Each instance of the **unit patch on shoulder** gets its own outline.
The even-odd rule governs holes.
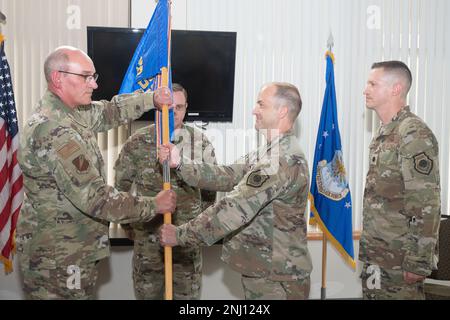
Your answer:
[[[89,161],[86,159],[84,155],[79,155],[79,156],[75,158],[72,162],[78,171],[78,172],[83,173],[87,171],[89,169],[90,165]]]
[[[249,175],[246,182],[246,185],[257,188],[261,187],[269,178],[269,176],[261,173],[261,170],[256,170]]]
[[[414,156],[414,167],[416,171],[420,173],[425,175],[429,175],[431,172],[433,168],[433,160],[428,157],[424,152],[421,153]]]

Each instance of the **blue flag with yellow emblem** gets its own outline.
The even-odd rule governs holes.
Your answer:
[[[140,90],[146,91],[150,90],[153,91],[162,85],[162,76],[163,68],[167,68],[169,79],[169,88],[172,89],[170,62],[170,5],[169,0],[159,0],[151,19],[138,45],[122,82],[119,94],[126,93],[131,93]],[[171,137],[173,132],[174,122],[172,109],[169,110],[169,136]],[[162,118],[161,112],[156,112],[155,120],[157,128],[161,128]],[[156,135],[161,139],[160,129]]]
[[[348,263],[355,268],[352,232],[352,204],[351,195],[344,165],[340,135],[338,123],[334,75],[334,58],[332,52],[327,52],[326,57],[327,64],[326,73],[326,87],[317,136],[313,167],[310,193],[309,197],[311,205],[311,216],[310,223],[317,223],[328,239],[337,249]]]

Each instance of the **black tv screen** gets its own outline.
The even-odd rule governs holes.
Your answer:
[[[206,121],[231,122],[233,114],[234,84],[236,44],[236,32],[198,31],[172,30],[171,39],[171,55],[172,81],[181,84],[188,91],[188,107],[185,121]],[[102,27],[87,27],[88,54],[92,59],[99,75],[98,88],[93,95],[93,100],[110,99],[117,94],[134,52],[145,29]],[[144,114],[139,120],[154,121],[154,112],[150,111]]]

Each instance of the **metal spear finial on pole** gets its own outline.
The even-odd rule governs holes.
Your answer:
[[[327,44],[328,50],[331,52],[334,45],[334,39],[330,28],[329,38],[328,36]]]

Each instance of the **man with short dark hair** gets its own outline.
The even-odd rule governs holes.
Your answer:
[[[373,64],[364,93],[366,97],[366,106],[376,112],[382,123],[377,133],[370,144],[369,167],[364,195],[363,214],[363,230],[361,238],[359,259],[364,263],[362,275],[363,298],[368,299],[424,299],[423,285],[425,277],[437,266],[437,247],[440,216],[440,199],[438,143],[433,133],[421,119],[412,113],[406,103],[407,96],[412,82],[411,71],[402,61],[387,61]]]
[[[157,142],[155,125],[153,124],[138,130],[127,140],[120,153],[115,165],[115,185],[119,191],[132,192],[140,196],[153,196],[161,190],[163,182],[163,171],[157,157]],[[138,299],[164,300],[164,251],[159,242],[158,231],[163,222],[162,216],[149,222],[141,222],[122,226],[134,241],[133,260],[133,279],[135,294]],[[216,164],[213,147],[205,135],[200,131],[191,126],[186,125],[183,121],[188,107],[187,92],[179,83],[172,84],[173,98],[174,122],[174,142],[192,161]],[[198,245],[173,248],[173,297],[177,300],[195,300],[200,298],[202,274],[202,252]],[[179,200],[177,207],[172,216],[172,224],[180,225],[194,218],[215,201],[215,192],[207,192],[195,187],[191,187],[172,172],[171,177],[171,187],[176,193]]]
[[[210,190],[229,192],[225,197],[203,212],[196,218],[180,226],[164,225],[161,234],[161,244],[170,246],[211,245],[224,237],[222,260],[242,275],[242,283],[246,299],[307,299],[309,295],[312,264],[307,245],[307,228],[305,216],[309,186],[309,174],[307,162],[293,131],[293,126],[302,106],[301,98],[297,88],[293,84],[273,82],[262,87],[253,111],[256,118],[255,128],[266,137],[267,143],[230,166],[219,166],[190,163],[184,156],[181,160],[177,148],[172,145],[160,147],[160,163],[170,156],[170,165],[177,168],[179,176],[190,185]]]

